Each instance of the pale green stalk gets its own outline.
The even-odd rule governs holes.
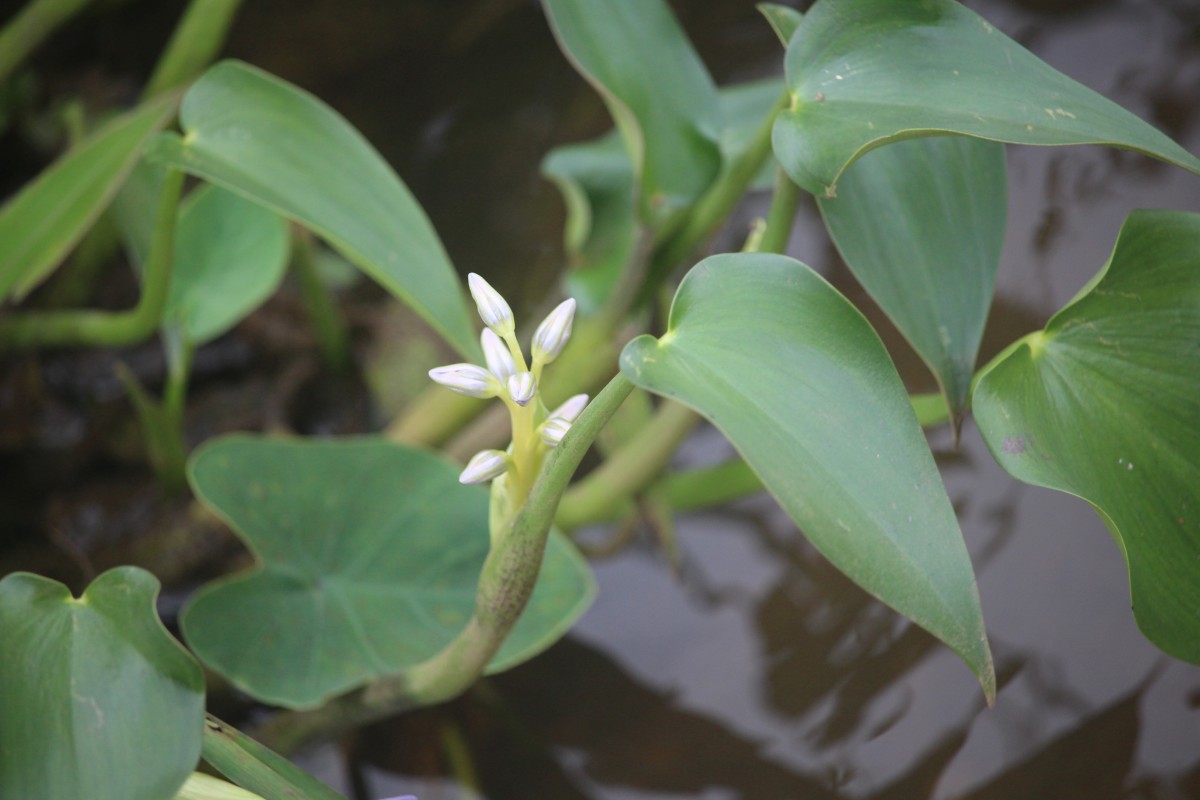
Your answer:
[[[291,267],[298,283],[311,324],[326,362],[335,369],[342,369],[348,361],[349,351],[348,335],[345,323],[330,291],[317,271],[315,255],[315,243],[311,234],[298,228],[293,231]]]
[[[0,347],[21,348],[80,345],[118,347],[137,343],[153,335],[160,324],[167,297],[173,260],[175,226],[179,199],[184,177],[182,172],[170,169],[165,176],[156,218],[150,256],[146,264],[141,296],[134,309],[122,312],[82,311],[33,312],[8,316],[0,320]]]
[[[666,467],[674,452],[701,419],[695,412],[679,403],[664,401],[662,405],[633,438],[615,452],[599,467],[564,495],[555,519],[557,526],[568,532],[583,525],[611,519],[611,512],[652,484]]]

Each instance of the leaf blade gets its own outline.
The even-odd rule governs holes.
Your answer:
[[[480,354],[464,293],[438,236],[418,203],[385,161],[345,119],[315,97],[290,84],[241,62],[224,61],[209,69],[186,93],[180,114],[184,137],[159,137],[150,155],[251,199],[314,230],[371,277],[411,307],[463,354],[476,359]]]
[[[145,141],[173,115],[177,98],[168,97],[146,103],[113,120],[79,146],[58,160],[0,209],[0,298],[13,297],[20,300],[43,281],[60,263],[113,199],[125,178],[136,164]]]
[[[1200,662],[1200,589],[1196,584],[1194,564],[1200,557],[1200,519],[1195,512],[1195,489],[1200,483],[1200,380],[1200,354],[1195,345],[1200,336],[1200,215],[1165,211],[1137,211],[1126,220],[1109,263],[1094,284],[1050,320],[1043,332],[1033,335],[1003,354],[982,373],[973,396],[974,413],[989,449],[1004,469],[1019,480],[1079,496],[1095,507],[1119,543],[1128,567],[1135,619],[1146,637],[1163,651],[1187,661]]]
[[[168,634],[155,613],[154,600],[160,586],[152,575],[135,567],[119,567],[100,575],[78,600],[60,583],[30,573],[13,573],[0,580],[0,672],[5,694],[5,713],[0,716],[0,795],[7,797],[88,797],[100,800],[153,800],[173,796],[193,769],[200,755],[205,687],[200,667]]]
[[[668,332],[660,339],[639,336],[622,352],[621,369],[636,385],[694,407],[722,430],[816,547],[861,586],[948,643],[974,671],[990,700],[994,693],[994,676],[971,566],[954,515],[904,389],[877,336],[854,307],[809,268],[787,257],[765,254],[732,254],[706,258],[684,279],[673,304]],[[813,415],[806,423],[797,420],[802,411]]]
[[[660,0],[614,0],[603,5],[581,0],[543,0],[543,6],[561,49],[603,97],[623,137],[638,177],[639,190],[638,207],[642,221],[658,225],[695,200],[716,175],[722,163],[717,140],[721,126],[714,83],[667,6]]]
[[[292,708],[309,708],[378,676],[401,673],[436,654],[464,626],[474,610],[476,583],[488,550],[487,497],[480,489],[459,485],[455,466],[427,453],[374,439],[293,442],[241,435],[224,438],[202,448],[191,461],[189,477],[201,500],[229,523],[257,557],[258,568],[207,585],[185,608],[181,622],[188,642],[201,659],[255,697]],[[557,639],[589,605],[595,592],[590,573],[558,535],[550,537],[540,578],[524,614],[489,669],[496,672],[528,659]]]
[[[958,136],[915,139],[894,143],[867,153],[843,174],[837,198],[818,198],[818,205],[833,240],[851,270],[934,373],[955,419],[960,420],[965,410],[974,366],[991,302],[1004,236],[1008,206],[1003,144]]]
[[[793,106],[780,114],[772,137],[777,157],[797,183],[812,193],[832,196],[841,173],[860,155],[887,142],[950,132],[1013,143],[1038,145],[1103,144],[1134,150],[1200,174],[1200,160],[1139,118],[1048,66],[974,13],[952,0],[932,0],[922,3],[898,3],[887,0],[823,0],[809,10],[789,46],[786,62]]]

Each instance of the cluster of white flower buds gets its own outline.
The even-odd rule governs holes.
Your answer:
[[[566,300],[557,306],[537,328],[531,343],[531,360],[528,367],[516,337],[513,312],[503,297],[479,275],[472,273],[468,276],[468,285],[485,326],[481,336],[481,344],[487,366],[459,363],[430,370],[429,375],[436,382],[459,393],[478,398],[498,397],[508,405],[512,418],[514,439],[509,451],[485,450],[474,455],[459,477],[463,484],[484,483],[514,470],[526,472],[524,479],[527,486],[540,464],[546,449],[558,445],[587,403],[587,394],[576,395],[551,412],[546,411],[538,391],[542,368],[556,359],[570,337],[576,305],[573,299]]]

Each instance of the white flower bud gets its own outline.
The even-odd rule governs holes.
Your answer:
[[[535,363],[547,364],[553,361],[560,353],[570,336],[573,319],[576,308],[575,299],[567,299],[558,305],[537,328],[532,341],[532,357]]]
[[[574,422],[585,407],[589,399],[587,394],[579,394],[570,398],[549,414],[548,418],[557,418],[562,419],[570,423]]]
[[[502,383],[506,381],[517,372],[517,367],[513,357],[507,346],[499,336],[488,327],[482,331],[480,340],[488,368],[493,375]]]
[[[470,273],[467,278],[470,291],[477,305],[478,312],[485,325],[502,335],[511,334],[515,328],[514,316],[509,305],[499,293],[478,274]]]
[[[528,372],[518,372],[507,379],[507,387],[511,398],[517,405],[526,406],[535,395],[537,386],[533,375]]]
[[[509,459],[507,454],[498,450],[483,450],[472,457],[459,477],[459,481],[464,484],[476,484],[491,480],[505,473],[508,467]]]
[[[459,363],[431,369],[428,374],[432,380],[458,393],[479,398],[489,398],[500,394],[502,387],[498,380],[487,369],[468,363]]]
[[[557,446],[562,440],[571,427],[571,423],[565,419],[560,417],[552,417],[540,426],[539,431],[542,442],[551,447]]]

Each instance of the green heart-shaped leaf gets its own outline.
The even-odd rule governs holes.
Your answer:
[[[186,93],[179,115],[185,136],[161,136],[152,145],[151,156],[237,192],[311,228],[392,293],[412,307],[462,353],[475,359],[480,353],[460,283],[428,218],[390,166],[345,119],[311,94],[243,63],[226,60],[209,69]]]
[[[834,242],[854,274],[934,372],[955,419],[962,417],[978,350],[991,301],[1004,237],[1007,205],[1004,146],[994,142],[957,136],[918,139],[891,144],[864,155],[842,176],[837,197],[819,199],[820,209]]]
[[[719,427],[818,549],[855,582],[947,643],[976,674],[989,698],[994,695],[995,681],[972,568],[952,509],[905,390],[879,338],[859,312],[815,272],[791,258],[768,254],[727,254],[704,259],[688,274],[675,296],[667,334],[659,339],[643,336],[631,341],[622,354],[621,369],[638,386],[692,406]]]
[[[1025,338],[996,360],[981,376],[973,396],[973,409],[983,436],[997,461],[1016,479],[1080,496],[1096,507],[1117,539],[1128,564],[1134,614],[1144,635],[1164,652],[1189,661],[1200,662],[1200,416],[1200,215],[1166,211],[1137,211],[1125,222],[1108,266],[1081,295],[1052,318],[1043,331]]]
[[[798,184],[814,194],[833,195],[840,175],[853,160],[873,148],[894,140],[952,132],[1012,143],[1040,145],[1102,144],[1131,149],[1200,173],[1200,161],[1139,118],[1050,67],[974,13],[952,0],[901,2],[894,0],[820,0],[807,13],[788,45],[786,64],[793,105],[778,116],[773,138],[776,157]]]
[[[721,129],[715,84],[663,0],[543,0],[543,5],[559,45],[578,70],[602,95],[624,140],[639,179],[639,217],[656,227],[692,202],[708,187],[722,165],[718,141]]]
[[[165,125],[174,113],[175,97],[148,102],[111,121],[83,143],[66,154],[0,209],[0,299],[10,296],[21,298],[34,288],[55,269],[106,208],[139,158],[143,145],[153,132]]]
[[[478,488],[461,486],[454,466],[432,455],[379,440],[285,441],[238,435],[203,446],[190,463],[190,478],[199,498],[229,523],[261,562],[256,570],[212,583],[199,592],[184,611],[181,621],[188,643],[207,664],[258,699],[294,708],[307,708],[379,676],[401,672],[433,656],[465,626],[474,609],[476,586],[488,547],[488,496]],[[532,657],[560,637],[589,605],[595,590],[589,569],[571,545],[557,535],[550,537],[537,586],[523,615],[488,669],[497,672]]]
[[[61,583],[27,573],[13,573],[0,580],[0,677],[4,703],[0,715],[0,797],[25,799],[156,800],[173,796],[196,765],[200,755],[204,716],[204,683],[201,668],[164,629],[154,609],[159,584],[151,574],[134,567],[121,567],[104,573],[76,600]]]
[[[283,279],[289,248],[287,223],[271,210],[224,189],[209,185],[192,192],[181,207],[176,235],[175,260],[163,322],[177,324],[191,344],[199,346],[223,334],[273,294]]]

